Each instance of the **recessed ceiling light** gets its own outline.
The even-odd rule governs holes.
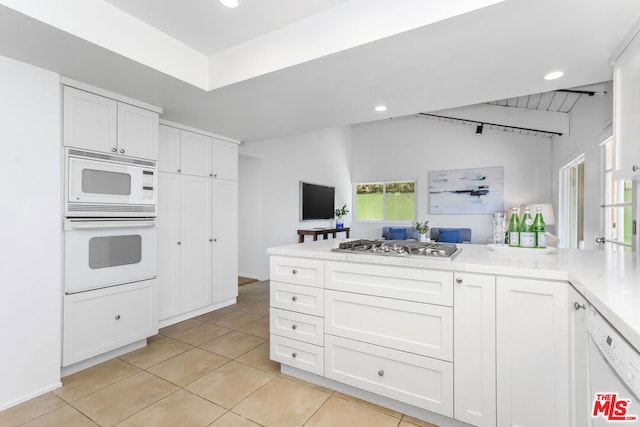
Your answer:
[[[544,78],[546,80],[554,80],[562,77],[563,75],[564,77],[564,72],[560,71],[554,71],[545,75]]]
[[[387,106],[385,105],[378,105],[374,107],[374,110],[377,112],[383,112],[387,110]]]
[[[240,2],[240,0],[220,0],[220,3],[225,6],[231,8],[235,8],[239,6]]]

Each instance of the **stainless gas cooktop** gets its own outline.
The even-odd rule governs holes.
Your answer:
[[[335,252],[371,254],[377,255],[400,256],[433,257],[450,259],[463,250],[452,243],[427,242],[423,242],[400,240],[371,240],[361,239],[349,241],[339,243],[339,247],[331,250]]]

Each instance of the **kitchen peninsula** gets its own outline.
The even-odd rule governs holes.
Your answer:
[[[483,245],[459,245],[462,251],[452,258],[358,254],[331,251],[339,245],[340,239],[271,248],[271,358],[282,363],[282,371],[444,426],[471,424],[481,426],[512,425],[581,425],[588,412],[585,378],[586,339],[585,320],[589,310],[598,310],[635,348],[640,350],[640,270],[636,253],[560,250],[554,253],[534,255],[495,252]]]

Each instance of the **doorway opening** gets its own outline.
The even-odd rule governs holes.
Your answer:
[[[584,172],[585,156],[583,152],[560,169],[560,175],[559,179],[560,185],[559,228],[560,246],[565,248],[580,249],[584,249]]]

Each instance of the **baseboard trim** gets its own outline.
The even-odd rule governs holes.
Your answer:
[[[7,402],[0,404],[0,411],[2,411],[32,399],[38,397],[51,391],[59,388],[63,385],[59,380],[58,382],[51,384],[40,389],[39,390],[9,402]]]

